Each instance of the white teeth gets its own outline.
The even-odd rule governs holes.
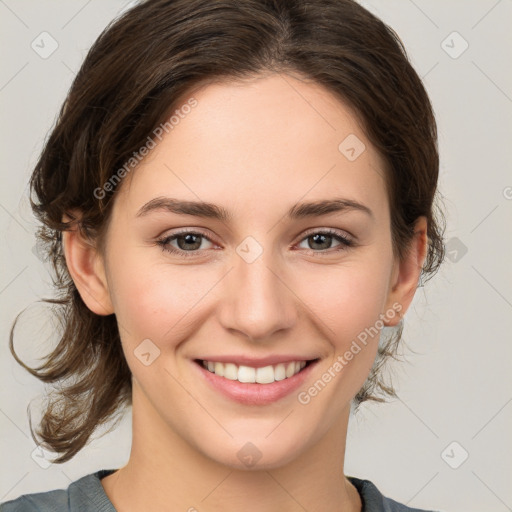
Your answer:
[[[277,381],[284,380],[286,377],[285,369],[285,365],[283,364],[279,364],[275,366],[274,371],[274,379]]]
[[[286,368],[286,372],[285,374],[287,378],[288,378],[294,375],[295,371],[295,363],[293,362],[291,362],[287,364]]]
[[[238,370],[238,379],[240,382],[249,383],[255,383],[256,379],[256,370],[253,368],[245,366],[240,366]]]
[[[272,366],[267,366],[265,367],[260,367],[256,369],[256,382],[261,384],[265,384],[274,382],[274,370]]]
[[[238,369],[236,365],[231,363],[228,363],[224,365],[224,377],[230,380],[237,380],[238,378]]]
[[[202,361],[202,365],[211,372],[219,376],[232,380],[237,380],[243,383],[253,383],[268,384],[276,381],[280,381],[293,376],[306,366],[306,361],[297,361],[286,363],[282,363],[272,366],[270,365],[265,367],[255,368],[242,365],[238,366],[232,363],[226,363],[206,361]]]
[[[224,364],[219,362],[216,362],[214,368],[214,372],[218,375],[222,377],[224,376]]]

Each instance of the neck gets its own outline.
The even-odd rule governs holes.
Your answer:
[[[128,463],[118,471],[100,480],[107,495],[118,512],[128,512],[139,510],[166,511],[170,510],[199,511],[207,509],[212,512],[241,510],[252,512],[264,510],[270,512],[288,512],[321,510],[327,512],[360,512],[362,507],[358,492],[343,474],[346,436],[350,409],[346,409],[338,422],[318,440],[310,440],[310,445],[295,458],[277,467],[240,469],[224,465],[208,457],[187,442],[158,415],[138,386],[134,386],[132,408],[132,448]]]

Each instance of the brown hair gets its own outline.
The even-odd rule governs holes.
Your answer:
[[[85,306],[66,268],[60,234],[76,221],[83,233],[101,244],[115,195],[115,188],[109,193],[97,193],[147,140],[151,133],[191,90],[214,81],[241,80],[272,72],[295,73],[322,85],[355,111],[368,138],[383,158],[391,213],[391,227],[395,256],[404,257],[416,218],[427,216],[429,248],[422,274],[423,283],[436,272],[444,257],[442,230],[434,212],[439,163],[435,117],[423,84],[409,62],[404,47],[394,31],[353,0],[145,0],[112,22],[93,44],[72,85],[31,177],[32,209],[42,225],[38,235],[53,266],[58,297],[45,300],[51,303],[63,326],[59,342],[40,367],[29,368],[16,356],[13,346],[14,321],[9,346],[16,360],[39,380],[60,385],[47,404],[37,432],[45,446],[62,455],[54,460],[59,464],[72,458],[87,442],[94,430],[131,403],[131,373],[123,354],[115,315],[97,316]],[[355,398],[356,406],[368,399],[382,401],[385,396],[396,396],[392,386],[383,382],[381,367],[388,357],[395,357],[403,329],[400,322],[393,336],[382,343],[367,381]],[[63,213],[78,209],[81,218],[63,223]]]

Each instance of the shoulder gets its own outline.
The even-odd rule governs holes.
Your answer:
[[[65,490],[59,489],[46,492],[27,494],[21,496],[13,500],[0,503],[0,512],[30,512],[32,511],[45,512],[49,511],[60,512],[68,511],[67,491]]]
[[[363,510],[366,512],[441,512],[430,510],[412,508],[405,505],[401,504],[390,498],[383,496],[377,487],[370,481],[349,476],[348,478],[358,491],[361,497],[363,504]]]
[[[58,489],[45,492],[26,494],[22,495],[15,499],[0,503],[0,512],[72,512],[76,511],[85,512],[116,512],[113,506],[104,492],[100,479],[115,471],[113,468],[108,470],[100,470],[94,473],[89,474],[71,483],[67,489]]]

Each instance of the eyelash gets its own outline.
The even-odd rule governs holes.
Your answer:
[[[197,257],[198,253],[203,251],[185,251],[180,249],[176,249],[169,245],[170,242],[183,235],[191,234],[200,236],[213,243],[211,239],[203,233],[196,231],[184,230],[173,234],[173,235],[162,237],[155,242],[163,249],[161,250],[183,257]],[[329,249],[316,251],[312,249],[308,249],[316,255],[323,256],[326,254],[324,253],[330,254],[343,251],[355,246],[355,242],[351,239],[330,228],[326,228],[326,229],[309,232],[301,239],[299,243],[316,234],[330,235],[342,244],[338,248],[334,250]]]

